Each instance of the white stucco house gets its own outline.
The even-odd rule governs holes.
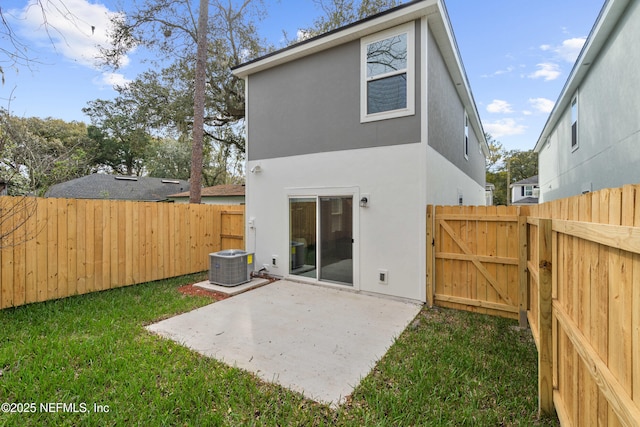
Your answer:
[[[640,51],[638,44],[640,37],[640,2],[631,0],[607,0],[561,93],[535,146],[539,159],[540,202],[544,202],[605,188],[615,188],[625,184],[640,183],[640,72]]]
[[[227,205],[245,205],[245,184],[223,184],[219,185],[201,188],[201,203],[204,204]],[[168,200],[177,203],[189,203],[190,193],[187,191],[167,196]]]
[[[524,205],[537,204],[539,201],[539,194],[540,192],[538,182],[538,175],[537,175],[518,181],[510,185],[511,191],[511,205]]]
[[[255,253],[255,269],[265,269],[272,275],[307,282],[422,301],[426,301],[426,204],[485,204],[485,158],[489,151],[443,1],[417,0],[246,63],[233,69],[233,73],[246,82],[247,160],[246,195],[246,249]]]

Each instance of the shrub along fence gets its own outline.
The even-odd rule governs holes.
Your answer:
[[[430,240],[427,263],[427,292],[434,304],[519,318],[522,324],[528,319],[539,353],[539,402],[541,412],[557,412],[562,425],[640,425],[640,185],[609,189],[530,207],[494,208],[428,207],[427,235]]]
[[[208,254],[223,249],[244,248],[244,207],[99,200],[0,197],[0,309],[167,278],[206,270],[208,266]]]

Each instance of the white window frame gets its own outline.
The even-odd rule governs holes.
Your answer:
[[[415,24],[414,21],[362,38],[361,43],[361,118],[362,123],[414,115],[415,113]],[[372,78],[367,78],[367,48],[370,44],[402,34],[407,34],[407,68],[396,72],[379,75]],[[407,79],[407,106],[404,108],[381,112],[368,114],[367,109],[368,92],[367,87],[368,80],[376,80],[394,75],[406,73]]]
[[[569,110],[570,116],[570,145],[572,152],[579,148],[579,111],[578,94],[577,91],[571,99]],[[574,145],[573,128],[574,122],[576,127],[575,132],[575,143]]]
[[[469,120],[467,112],[465,110],[464,115],[464,127],[463,148],[464,156],[465,160],[469,160]]]

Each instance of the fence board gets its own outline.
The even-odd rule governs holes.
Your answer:
[[[91,292],[206,270],[208,266],[208,253],[223,249],[244,247],[244,206],[189,205],[123,201],[18,198],[0,197],[0,235],[20,225],[17,230],[2,240],[0,248],[0,309],[24,304]],[[222,211],[227,222],[225,226],[227,237],[221,235]]]

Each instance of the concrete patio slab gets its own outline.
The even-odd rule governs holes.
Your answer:
[[[336,289],[281,280],[149,326],[148,330],[176,341],[203,354],[254,373],[263,380],[273,382],[301,393],[307,397],[323,403],[339,405],[369,372],[421,309],[422,304],[362,294]]]

